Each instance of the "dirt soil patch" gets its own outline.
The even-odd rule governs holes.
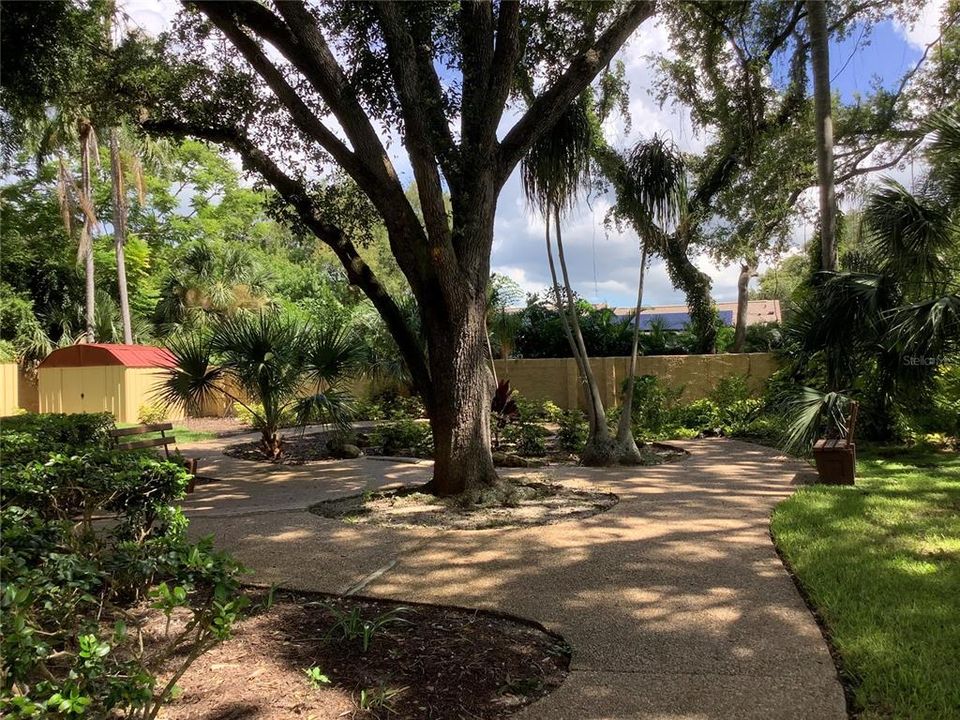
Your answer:
[[[619,500],[616,494],[574,489],[549,482],[545,478],[505,479],[493,498],[466,506],[459,498],[440,498],[422,491],[420,487],[406,487],[367,493],[320,502],[309,509],[316,514],[352,523],[402,527],[433,527],[447,529],[470,530],[546,525],[594,515],[613,507]]]
[[[218,437],[228,437],[252,432],[252,428],[235,418],[229,417],[187,417],[175,423],[195,432],[207,432],[212,433]]]
[[[240,623],[232,638],[198,660],[178,683],[183,693],[159,715],[168,720],[286,720],[295,717],[331,720],[338,718],[390,718],[398,720],[446,720],[454,718],[502,719],[560,686],[569,670],[570,650],[562,638],[528,622],[486,612],[349,597],[344,598],[314,594],[279,593],[272,608]],[[341,625],[355,615],[358,624],[382,622],[364,652],[361,638],[346,638]],[[313,683],[305,671],[314,667],[323,680]]]

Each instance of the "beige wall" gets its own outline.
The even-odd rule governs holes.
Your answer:
[[[665,356],[646,356],[638,358],[638,375],[655,375],[672,388],[683,387],[682,399],[686,402],[707,397],[722,377],[742,375],[747,377],[748,385],[754,392],[760,392],[766,381],[777,368],[774,356],[768,353]],[[512,359],[495,361],[498,379],[510,379],[512,388],[529,398],[539,400],[551,400],[563,409],[585,408],[584,396],[574,358],[550,359]],[[629,357],[591,358],[591,366],[597,381],[606,407],[619,405],[620,387],[629,370]]]
[[[118,422],[137,422],[141,405],[163,405],[158,396],[160,387],[166,376],[166,370],[151,368],[127,368],[125,372],[125,381],[123,390],[124,412],[124,420],[118,418]],[[166,420],[175,421],[183,418],[184,414],[178,406],[171,406],[166,409]]]
[[[66,367],[39,368],[39,411],[43,412],[72,414],[77,413],[111,412],[119,423],[134,423],[138,421],[138,414],[140,406],[156,401],[154,392],[162,371],[150,368],[128,368],[120,366],[95,366],[78,368]],[[178,419],[183,415],[173,411],[170,419]]]
[[[4,363],[0,365],[0,416],[7,416],[15,414],[20,406],[19,397],[18,364],[14,363]]]

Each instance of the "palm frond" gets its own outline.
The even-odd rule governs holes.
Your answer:
[[[530,204],[545,213],[556,207],[561,210],[570,209],[574,203],[576,194],[585,184],[589,175],[591,151],[596,131],[589,109],[589,96],[585,93],[572,103],[552,128],[538,139],[530,148],[521,163],[521,180],[526,198]]]
[[[314,329],[310,327],[304,334],[302,341],[303,351],[301,363],[302,372],[306,381],[318,385],[331,384],[358,371],[361,365],[363,354],[363,348],[354,335],[343,328]]]
[[[822,434],[839,437],[844,435],[847,429],[845,416],[851,401],[849,397],[839,392],[825,392],[806,386],[797,387],[794,395],[782,401],[784,416],[787,422],[782,438],[782,446],[786,451],[798,453],[809,451],[816,439]]]
[[[933,198],[913,194],[900,184],[890,179],[885,179],[879,188],[870,195],[864,213],[864,223],[869,232],[871,246],[881,272],[901,280],[904,284],[912,286],[914,296],[926,289],[924,285],[941,283],[949,273],[944,261],[945,252],[953,244],[951,209]]]
[[[168,369],[163,382],[157,394],[157,399],[167,407],[178,407],[190,412],[196,411],[208,402],[220,399],[225,394],[224,385],[226,378],[223,370],[212,362],[210,344],[204,336],[198,333],[193,333],[170,337],[167,342],[167,348],[174,357],[175,367]]]
[[[951,294],[896,308],[891,314],[891,335],[901,347],[903,352],[930,357],[949,354],[960,349],[960,295]]]
[[[324,390],[308,396],[298,398],[293,406],[298,425],[317,424],[332,425],[340,430],[348,430],[355,413],[354,399],[349,393],[329,386]]]

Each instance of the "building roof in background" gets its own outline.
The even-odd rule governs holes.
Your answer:
[[[682,329],[683,325],[689,322],[689,308],[685,305],[666,305],[660,306],[645,307],[641,313],[641,329],[648,330],[654,317],[659,317],[663,319],[667,329],[676,330]],[[748,300],[746,324],[751,325],[774,322],[782,322],[780,300]],[[737,305],[736,301],[715,303],[723,324],[730,326],[735,326]],[[625,319],[633,316],[635,308],[623,307],[612,308],[614,314]]]
[[[123,366],[132,368],[175,367],[176,363],[172,354],[167,349],[145,345],[107,344],[78,344],[57,349],[50,353],[40,364],[39,368],[68,367]]]

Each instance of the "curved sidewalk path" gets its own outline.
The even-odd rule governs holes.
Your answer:
[[[550,468],[556,481],[616,492],[621,502],[609,511],[589,518],[537,528],[464,532],[356,526],[318,517],[303,510],[318,500],[393,483],[423,481],[429,476],[429,464],[405,464],[368,459],[279,467],[227,458],[218,451],[232,439],[184,447],[185,454],[204,456],[200,472],[223,480],[198,487],[185,504],[195,534],[216,533],[218,545],[233,552],[253,570],[256,582],[278,582],[286,587],[492,609],[530,618],[563,635],[573,649],[570,675],[561,688],[525,709],[518,717],[537,720],[631,718],[672,720],[743,719],[846,719],[844,699],[829,652],[815,623],[774,550],[768,528],[771,508],[793,491],[795,478],[805,467],[759,446],[724,439],[681,443],[692,455],[684,461],[654,467],[604,469]]]

